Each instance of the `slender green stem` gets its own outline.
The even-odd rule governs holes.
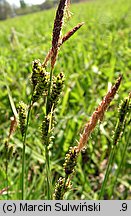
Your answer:
[[[48,90],[47,100],[46,107],[46,115],[48,115],[50,111],[49,106],[50,97],[51,89],[52,81],[53,73],[53,69],[51,69],[50,76],[50,80]]]
[[[6,156],[6,182],[7,194],[7,201],[8,199],[8,160]]]
[[[25,155],[26,141],[27,131],[29,123],[30,111],[31,111],[32,97],[31,98],[30,103],[27,115],[27,119],[25,133],[23,138],[23,142],[22,157],[22,180],[21,178],[22,184],[22,189],[21,187],[22,195],[22,200],[26,199],[25,198],[25,193],[24,188],[25,190],[24,186],[25,182],[24,184],[25,174]]]
[[[111,150],[108,163],[105,176],[101,189],[100,194],[98,199],[100,199],[98,200],[102,199],[105,189],[109,175],[110,171],[110,168],[113,162],[113,160],[115,153],[115,147],[113,146]]]
[[[111,193],[113,196],[115,185],[116,187],[117,180],[120,173],[121,168],[123,164],[124,159],[128,145],[129,145],[130,133],[131,135],[131,130],[130,128],[126,141],[126,146],[125,144],[124,148],[121,159],[120,164],[119,164],[117,172],[115,178],[114,183],[112,189],[112,193]]]
[[[49,150],[47,145],[45,148],[46,165],[46,169],[47,181],[47,197],[49,201],[51,198],[51,192],[50,194],[51,188],[50,173],[50,165]]]
[[[50,162],[49,151],[49,147],[48,149],[49,145],[49,138],[48,140],[45,149],[46,164],[46,168],[47,182],[47,197],[49,201],[51,198],[51,187],[52,189],[51,185],[51,181],[50,168]],[[46,115],[47,115],[49,114],[51,110],[49,108],[50,95],[51,91],[52,79],[53,75],[53,71],[51,68],[50,77],[50,84],[49,82],[48,92],[46,106]]]
[[[68,179],[68,175],[66,173],[65,177],[64,186],[64,193],[65,195],[66,190],[66,184]],[[63,195],[63,196],[64,196],[64,195]]]
[[[64,187],[65,188],[68,177],[67,173],[65,176]]]

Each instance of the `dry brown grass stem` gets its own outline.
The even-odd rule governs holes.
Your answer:
[[[48,62],[52,56],[52,47],[47,54],[43,63],[42,62],[42,67],[46,67]]]
[[[102,120],[105,112],[110,103],[113,99],[120,85],[122,78],[122,76],[120,75],[113,87],[108,91],[106,95],[101,102],[97,108],[93,113],[89,120],[86,124],[84,128],[83,134],[80,137],[80,139],[78,143],[78,151],[80,151],[84,148],[91,133],[94,129],[98,121],[98,120]]]
[[[17,121],[15,116],[12,116],[10,119],[11,123],[10,121],[10,128],[8,137],[10,140],[11,135],[13,134],[16,129],[17,125]]]

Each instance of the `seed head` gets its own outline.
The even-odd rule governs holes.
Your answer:
[[[33,103],[39,100],[42,96],[47,94],[47,92],[49,84],[49,73],[48,73],[44,71],[43,71],[41,76],[39,77],[39,81],[36,86],[34,91],[32,101]]]
[[[42,141],[44,145],[48,145],[46,144],[50,145],[48,144],[51,143],[53,137],[52,135],[52,131],[54,124],[55,119],[54,121],[54,115],[48,114],[48,115],[44,117],[44,119],[42,123],[41,131],[42,135]]]
[[[63,197],[68,188],[67,184],[66,186],[65,183],[65,178],[61,177],[58,179],[58,181],[55,186],[55,191],[53,195],[53,199],[56,200],[63,200]]]
[[[23,137],[25,133],[26,126],[27,112],[27,105],[23,102],[21,101],[19,104],[19,109],[18,107],[19,113],[19,121],[20,129],[22,136]]]
[[[68,0],[60,0],[56,14],[56,15],[54,23],[53,31],[52,42],[52,51],[51,62],[51,66],[52,70],[54,68],[54,64],[55,64],[58,51],[60,36],[63,23],[64,11],[67,1]]]
[[[75,167],[77,162],[77,158],[79,151],[78,153],[78,149],[75,145],[75,147],[70,147],[69,152],[68,154],[67,152],[65,159],[65,163],[63,164],[64,170],[66,174],[67,175],[71,175],[69,174],[73,173]]]
[[[113,138],[113,145],[116,145],[121,137],[122,135],[125,123],[125,121],[127,114],[129,111],[130,94],[129,93],[129,97],[122,101],[122,102],[119,109],[119,116],[116,126]]]
[[[85,23],[83,22],[81,23],[79,23],[72,29],[64,35],[60,44],[58,45],[60,46],[72,36],[80,27],[81,29],[81,26]]]
[[[37,84],[39,79],[39,75],[41,70],[41,65],[40,60],[34,60],[32,66],[32,73],[31,80],[34,90],[35,88],[35,87]]]
[[[64,83],[64,75],[61,71],[61,73],[56,76],[58,77],[53,77],[52,90],[50,98],[49,107],[50,112],[52,108],[53,105],[53,110],[55,109],[58,101],[60,97],[60,95],[62,91]]]
[[[86,144],[89,137],[91,133],[94,129],[98,121],[98,120],[102,120],[105,112],[110,103],[113,99],[118,89],[122,79],[122,76],[120,75],[115,84],[107,93],[105,97],[103,99],[98,107],[94,112],[88,122],[86,123],[83,134],[81,135],[78,145],[78,149],[79,151],[83,149],[83,148]]]

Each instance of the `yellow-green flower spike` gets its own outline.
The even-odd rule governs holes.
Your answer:
[[[51,116],[51,114],[48,114],[48,115],[44,117],[44,119],[42,123],[41,131],[42,135],[42,141],[44,145],[49,145],[49,142],[50,144],[53,138],[52,134],[52,130],[54,126],[54,115]]]
[[[40,73],[41,65],[40,60],[34,60],[33,63],[32,68],[32,72],[31,81],[34,88],[35,88],[36,84],[37,86],[39,74]]]
[[[23,102],[21,101],[19,104],[19,109],[18,107],[19,113],[19,121],[20,129],[22,136],[23,137],[25,133],[26,126],[27,112],[27,105]]]
[[[49,135],[48,131],[49,133],[49,126],[50,120],[49,116],[45,116],[43,121],[42,124],[42,129],[41,127],[42,133],[42,140],[45,145],[47,142],[47,138]]]
[[[33,102],[33,103],[39,100],[43,95],[47,95],[47,92],[49,84],[49,74],[46,72],[44,72],[41,79],[37,84],[35,88],[35,89],[32,100]]]
[[[64,82],[64,75],[61,71],[61,73],[56,76],[58,77],[53,77],[52,92],[51,91],[50,101],[50,105],[49,106],[51,111],[53,105],[53,110],[55,109],[58,101],[60,97],[60,93],[61,94]]]
[[[66,186],[65,185],[65,178],[61,177],[60,177],[57,182],[55,186],[55,191],[53,195],[53,199],[56,200],[62,200],[65,192],[66,192],[68,187]]]
[[[129,100],[131,98],[127,98],[123,101],[122,102],[120,106],[119,113],[119,117],[115,130],[113,138],[113,144],[116,145],[120,138],[122,134],[123,128],[125,123],[125,119],[127,114],[129,110],[129,105],[130,107]]]
[[[66,154],[65,159],[65,163],[63,164],[64,170],[66,175],[71,175],[69,174],[73,173],[75,167],[77,163],[78,152],[79,154],[77,147],[76,146],[74,147],[70,147],[69,151],[70,152]]]

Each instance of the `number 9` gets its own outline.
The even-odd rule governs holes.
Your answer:
[[[126,203],[122,203],[122,211],[126,211],[127,209],[127,204]]]

